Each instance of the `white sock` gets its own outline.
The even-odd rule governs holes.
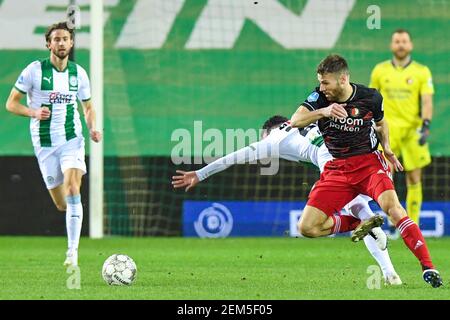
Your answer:
[[[72,196],[67,196],[66,199],[67,206],[66,215],[66,225],[68,241],[68,246],[69,250],[77,250],[78,248],[81,231],[82,226],[83,212],[83,208],[81,202],[81,195],[74,195]]]
[[[381,250],[378,246],[375,240],[370,235],[366,235],[363,239],[366,246],[371,255],[372,255],[379,265],[385,278],[396,273],[390,258],[387,247],[385,250]],[[359,195],[346,206],[348,211],[354,216],[362,220],[367,220],[375,215],[371,209],[368,203],[368,197],[364,197]]]
[[[390,259],[387,247],[385,250],[380,250],[375,240],[370,235],[366,235],[363,239],[366,246],[371,255],[372,255],[379,265],[385,278],[391,275],[396,273],[393,265]]]
[[[361,220],[367,220],[373,216],[375,215],[371,209],[368,203],[368,200],[363,197],[364,196],[359,195],[346,206],[346,209],[355,217],[360,219]]]

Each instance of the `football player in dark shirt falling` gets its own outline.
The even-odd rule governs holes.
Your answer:
[[[369,196],[376,201],[397,227],[406,245],[420,261],[423,272],[423,279],[434,287],[442,286],[442,280],[439,273],[434,267],[426,244],[420,229],[409,217],[399,201],[395,191],[389,167],[384,157],[388,159],[397,171],[403,171],[402,166],[390,148],[387,123],[383,118],[382,96],[377,90],[349,82],[349,70],[346,60],[338,55],[329,55],[318,65],[317,72],[320,86],[313,91],[292,116],[291,123],[292,127],[304,127],[312,123],[317,122],[322,133],[327,147],[335,159],[328,162],[320,178],[309,195],[308,201],[298,225],[299,232],[308,237],[315,237],[329,235],[333,229],[353,230],[356,222],[342,219],[334,214],[342,209],[344,205],[361,193]],[[357,241],[364,237],[377,222],[376,220],[361,223],[353,232],[352,239]],[[377,149],[379,142],[384,150],[384,154]]]

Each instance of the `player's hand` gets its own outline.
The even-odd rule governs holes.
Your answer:
[[[38,120],[46,120],[50,118],[51,112],[49,108],[47,107],[41,107],[41,108],[34,110],[33,114],[33,118],[35,118]]]
[[[421,127],[419,134],[420,132],[419,145],[421,145],[421,146],[426,144],[428,137],[430,133],[430,120],[424,120],[423,122],[422,129]]]
[[[101,142],[102,136],[101,132],[94,130],[90,130],[90,136],[93,141],[98,143],[100,140]]]
[[[399,172],[404,170],[402,165],[398,159],[395,155],[391,150],[384,150],[384,154],[386,158],[393,166],[395,170],[395,171]]]
[[[344,107],[346,106],[346,104],[342,104],[334,103],[329,106],[323,109],[323,113],[325,117],[333,117],[339,119],[339,120],[344,119],[348,116],[347,112]]]
[[[195,172],[196,171],[191,171],[187,172],[179,170],[175,171],[180,175],[172,176],[172,184],[174,189],[186,187],[185,192],[189,191],[190,189],[194,187],[200,182]]]

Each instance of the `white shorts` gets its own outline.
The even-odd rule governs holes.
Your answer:
[[[42,176],[46,185],[47,189],[53,189],[62,184],[64,180],[64,172],[68,169],[74,168],[83,171],[83,176],[87,172],[85,160],[84,137],[76,137],[59,146],[53,147],[34,147],[36,156],[38,160],[39,165]]]

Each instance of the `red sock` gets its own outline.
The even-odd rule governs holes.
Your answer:
[[[428,249],[422,234],[417,224],[412,221],[408,216],[406,216],[400,220],[396,226],[400,232],[405,244],[419,260],[422,266],[422,270],[429,269],[434,269]]]
[[[361,222],[361,220],[356,218],[352,216],[344,215],[333,215],[330,217],[334,220],[334,225],[332,229],[332,234],[339,233],[343,233],[354,230]]]

